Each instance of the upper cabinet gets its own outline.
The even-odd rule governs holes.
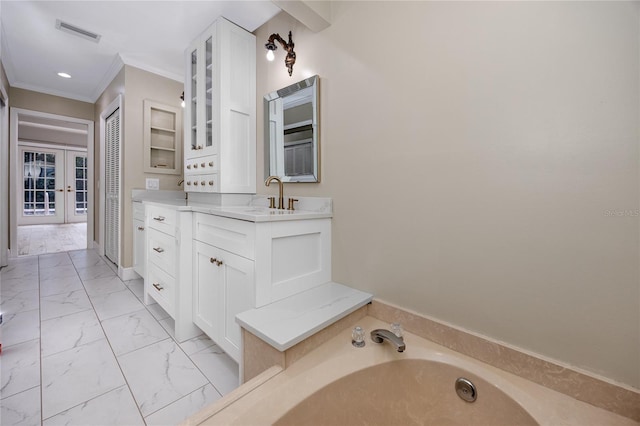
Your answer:
[[[144,110],[143,131],[145,151],[145,156],[144,171],[152,173],[175,174],[181,174],[182,168],[182,145],[181,140],[182,116],[181,112],[178,108],[148,100],[144,100]]]
[[[185,53],[186,64],[185,99],[184,189],[190,192],[256,193],[256,43],[255,36],[223,18],[219,18],[189,46]]]

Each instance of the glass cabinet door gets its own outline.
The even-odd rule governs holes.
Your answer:
[[[213,37],[209,37],[206,41],[205,45],[206,75],[206,131],[205,148],[208,149],[213,146],[213,111],[212,113],[213,105],[213,77],[212,73],[213,65],[213,53],[212,49],[213,41]]]
[[[190,74],[191,78],[190,97],[190,107],[191,113],[190,124],[191,128],[190,137],[190,142],[191,150],[198,150],[197,115],[197,90],[198,86],[197,81],[197,66],[198,62],[197,57],[197,50],[193,50],[191,54],[191,61]]]

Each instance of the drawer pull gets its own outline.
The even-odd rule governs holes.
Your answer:
[[[159,253],[163,253],[165,250],[163,248],[159,247],[154,247],[153,250]]]
[[[159,217],[153,217],[153,220],[161,222],[165,220],[165,217],[161,216],[157,216]]]
[[[210,263],[215,264],[218,266],[221,266],[223,263],[223,261],[219,260],[216,258],[210,258]]]
[[[144,227],[140,226],[138,226],[137,229],[139,231],[144,231]]]
[[[153,283],[153,287],[157,289],[159,291],[161,291],[165,288],[163,287],[158,283]]]

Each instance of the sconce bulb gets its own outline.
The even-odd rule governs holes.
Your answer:
[[[185,108],[185,102],[183,99],[181,102],[181,107],[184,108]]]
[[[266,56],[267,60],[269,61],[273,61],[275,58],[275,54],[274,56],[273,50],[268,50]]]

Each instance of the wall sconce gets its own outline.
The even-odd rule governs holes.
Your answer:
[[[277,41],[281,44],[282,48],[287,51],[287,55],[285,59],[285,64],[288,70],[290,77],[292,74],[292,70],[296,60],[296,54],[293,49],[294,49],[294,44],[292,40],[292,34],[289,30],[288,39],[288,44],[279,34],[275,33],[270,36],[267,43],[264,45],[267,50],[267,58],[269,61],[273,61],[275,57],[274,52],[277,48],[275,41]]]
[[[180,97],[181,101],[181,107],[183,108],[185,107],[184,92],[185,91],[183,91]]]

